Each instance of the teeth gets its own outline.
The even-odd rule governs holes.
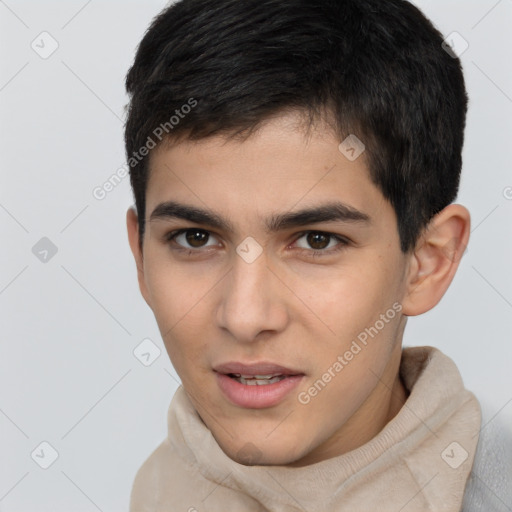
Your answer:
[[[286,377],[283,375],[272,375],[264,376],[258,375],[254,376],[248,375],[233,374],[234,378],[239,382],[243,384],[252,386],[257,385],[265,385],[274,383],[284,379]]]
[[[241,377],[242,377],[245,379],[249,379],[253,378],[258,379],[270,379],[277,376],[280,376],[281,374],[260,375],[243,375],[242,373]]]
[[[246,379],[243,377],[240,378],[240,382],[243,384],[248,385],[265,385],[275,383],[285,378],[284,376],[275,376],[277,377],[260,379],[254,378]]]

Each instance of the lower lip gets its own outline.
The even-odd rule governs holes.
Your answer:
[[[260,409],[274,406],[278,404],[294,389],[298,386],[304,375],[289,376],[282,380],[271,384],[260,385],[245,385],[232,378],[227,375],[216,372],[217,381],[221,390],[228,399],[235,405],[246,408]]]

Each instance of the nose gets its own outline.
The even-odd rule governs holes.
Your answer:
[[[217,312],[217,320],[219,327],[229,332],[239,343],[248,343],[259,340],[265,334],[280,332],[286,328],[289,318],[285,300],[284,286],[267,265],[267,259],[264,252],[255,262],[248,263],[237,255],[232,269],[223,281],[223,287],[221,291],[221,299]]]

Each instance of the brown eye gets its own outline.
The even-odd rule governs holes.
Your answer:
[[[165,238],[166,242],[171,242],[183,249],[201,249],[213,246],[218,244],[216,237],[206,230],[195,228],[188,228],[175,231],[167,234]]]
[[[300,249],[315,256],[324,255],[322,254],[328,255],[344,248],[350,243],[348,239],[342,236],[326,232],[314,231],[310,231],[306,232],[303,232],[301,236],[296,240],[295,245]]]
[[[307,235],[307,241],[311,248],[317,250],[321,250],[326,248],[329,244],[331,236],[321,233],[312,232]]]
[[[191,247],[198,248],[203,247],[203,244],[207,243],[209,239],[209,233],[199,230],[188,230],[185,234],[186,241]]]

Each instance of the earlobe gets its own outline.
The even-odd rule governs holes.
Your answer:
[[[406,295],[403,301],[403,311],[405,315],[410,316],[418,315],[430,310],[440,301],[452,281],[469,240],[470,226],[470,215],[467,209],[460,205],[453,204],[445,208],[433,218],[421,236],[411,256]]]
[[[137,212],[134,206],[133,206],[128,209],[126,217],[128,237],[131,250],[134,257],[137,269],[137,276],[140,290],[147,304],[151,307],[149,300],[149,295],[145,280],[143,255],[139,238],[139,229]]]

